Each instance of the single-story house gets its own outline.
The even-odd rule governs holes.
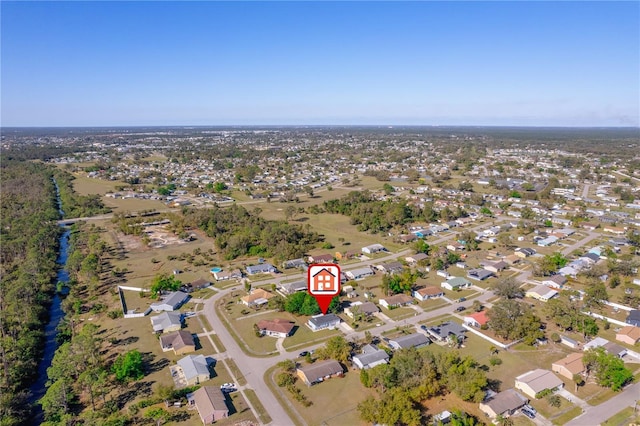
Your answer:
[[[467,331],[468,330],[456,323],[451,321],[447,321],[437,326],[430,327],[426,330],[428,334],[436,340],[442,342],[452,340],[459,340],[460,338],[464,338]]]
[[[405,294],[397,294],[392,296],[384,298],[379,299],[379,304],[387,309],[391,309],[392,307],[396,307],[411,304],[413,303],[413,298]]]
[[[522,259],[518,256],[514,254],[512,254],[504,257],[503,261],[507,263],[509,265],[513,265],[519,263]]]
[[[626,230],[622,227],[618,227],[607,225],[609,226],[603,226],[603,232],[606,232],[611,233],[617,235],[624,235],[625,231]]]
[[[361,314],[367,317],[379,312],[379,308],[372,302],[354,302],[348,307],[344,311],[346,315],[352,318],[355,316],[354,312]]]
[[[415,348],[419,348],[427,345],[431,343],[428,337],[421,333],[412,333],[414,334],[405,335],[392,339],[387,342],[392,349],[396,350],[414,347]]]
[[[519,257],[524,258],[531,256],[535,255],[536,254],[536,250],[532,248],[528,248],[524,247],[522,248],[518,248],[514,250],[514,254]]]
[[[485,401],[479,404],[479,409],[492,419],[496,418],[499,416],[508,417],[513,414],[522,407],[529,401],[513,389],[508,389],[496,394],[488,400]]]
[[[579,260],[581,260],[589,265],[595,264],[596,263],[600,260],[600,256],[596,253],[588,252],[579,257]]]
[[[326,360],[324,361],[318,361],[310,365],[297,369],[297,374],[300,379],[309,386],[323,381],[333,377],[343,376],[344,371],[340,363],[334,360]]]
[[[577,278],[576,277],[579,272],[581,270],[573,266],[566,266],[564,267],[559,269],[557,274],[565,277],[569,276],[573,278]]]
[[[557,274],[546,278],[546,279],[542,281],[542,285],[543,284],[550,287],[558,289],[562,289],[563,287],[567,282],[568,281],[566,277],[562,275]]]
[[[330,314],[322,315],[322,314],[311,317],[306,324],[313,332],[325,329],[335,329],[341,321],[340,317],[332,313],[328,313]]]
[[[429,256],[424,253],[416,253],[416,254],[409,256],[405,257],[405,260],[410,264],[416,264],[421,261],[429,258]]]
[[[178,371],[184,377],[187,386],[192,386],[208,380],[210,379],[209,361],[204,355],[189,355],[177,361]]]
[[[167,311],[169,312],[177,310],[187,299],[189,296],[188,294],[181,291],[175,291],[177,292],[172,292],[167,295],[163,297],[161,301],[150,304],[151,309],[155,312]]]
[[[268,300],[275,296],[269,292],[261,288],[257,288],[252,290],[250,294],[242,297],[241,299],[242,303],[249,307],[258,306],[268,303]]]
[[[640,310],[631,310],[628,315],[625,321],[628,324],[640,327]]]
[[[452,277],[441,283],[441,287],[452,291],[456,291],[465,288],[471,287],[471,282],[463,277]]]
[[[546,238],[541,239],[537,241],[537,245],[542,247],[546,247],[551,245],[555,243],[560,239],[555,236],[551,235]]]
[[[386,251],[385,247],[381,244],[373,244],[368,246],[362,247],[361,251],[366,254],[371,254],[376,253],[382,251]]]
[[[182,328],[182,314],[179,312],[164,312],[156,316],[150,317],[152,325],[153,331],[157,333],[167,333],[177,331]]]
[[[404,267],[403,266],[400,262],[394,261],[395,262],[384,263],[386,264],[377,265],[376,268],[377,269],[382,272],[391,274],[402,271]]]
[[[509,266],[506,262],[502,261],[497,261],[499,262],[491,263],[487,263],[482,267],[485,269],[493,273],[501,272]]]
[[[399,242],[403,243],[407,243],[418,240],[418,236],[414,234],[400,234],[402,235],[398,235],[396,240]]]
[[[531,398],[536,398],[536,394],[548,389],[553,391],[564,386],[563,382],[549,370],[535,369],[516,377],[515,382],[515,388],[522,391]]]
[[[616,340],[631,345],[637,344],[640,340],[640,327],[629,325],[631,326],[626,326],[619,330],[616,336]]]
[[[463,317],[463,322],[468,325],[479,328],[480,327],[487,324],[489,320],[488,315],[487,317],[486,311],[480,311]]]
[[[585,372],[585,368],[584,364],[582,360],[584,355],[583,353],[571,353],[565,357],[553,363],[552,364],[552,371],[569,379],[573,379],[574,374],[581,374]]]
[[[227,408],[225,397],[220,388],[212,386],[203,386],[194,392],[186,395],[189,405],[195,406],[204,425],[211,424],[218,420],[228,417],[229,413],[228,406]]]
[[[560,339],[561,343],[573,349],[577,349],[580,347],[580,343],[577,341],[566,336],[562,335],[560,335]]]
[[[191,283],[192,288],[196,289],[200,289],[208,287],[211,285],[211,282],[207,280],[200,278]]]
[[[246,270],[248,275],[252,275],[264,273],[272,273],[277,271],[277,270],[274,266],[269,263],[261,263],[263,264],[251,265],[246,267]]]
[[[286,297],[286,296],[302,291],[307,291],[308,287],[308,283],[305,281],[299,281],[291,283],[285,284],[280,284],[277,290],[279,293]]]
[[[374,271],[369,267],[361,267],[363,268],[359,268],[348,271],[345,273],[348,278],[352,280],[357,280],[365,278],[374,275]]]
[[[482,281],[494,275],[494,273],[486,269],[482,268],[478,268],[476,269],[472,269],[468,271],[467,276],[468,278],[480,281]]]
[[[465,247],[463,244],[456,242],[452,242],[446,246],[447,250],[455,252],[456,251],[464,251]]]
[[[356,355],[352,356],[353,363],[357,368],[362,369],[368,369],[389,362],[389,356],[386,351],[380,349],[373,345],[368,344],[363,347],[361,354]]]
[[[333,263],[334,256],[330,254],[319,254],[317,255],[312,255],[308,257],[309,262],[318,264],[325,263]]]
[[[601,337],[597,337],[587,343],[583,346],[583,350],[585,351],[599,347],[603,347],[607,353],[617,356],[621,358],[627,353],[627,349],[626,349],[619,345]]]
[[[444,292],[442,289],[435,286],[427,286],[413,291],[413,297],[420,301],[424,301],[430,299],[444,296]]]
[[[165,334],[160,337],[160,344],[163,352],[173,350],[176,355],[186,354],[196,350],[195,344],[192,333],[184,329],[177,331]]]
[[[238,269],[233,269],[235,270],[227,271],[212,271],[212,273],[217,281],[222,281],[234,279],[241,279],[242,277],[242,272]]]
[[[555,290],[545,285],[539,285],[535,287],[526,291],[525,296],[528,297],[545,302],[558,295],[558,291]]]
[[[299,268],[301,269],[307,266],[307,263],[301,258],[297,259],[293,259],[283,262],[282,266],[284,269]]]
[[[281,338],[285,338],[289,336],[292,332],[295,326],[295,323],[285,319],[276,318],[272,320],[261,320],[256,324],[262,336],[268,336]]]

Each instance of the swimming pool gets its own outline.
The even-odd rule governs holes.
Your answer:
[[[211,268],[210,272],[213,273],[221,272],[222,270],[222,268],[218,267],[213,267],[215,268]]]

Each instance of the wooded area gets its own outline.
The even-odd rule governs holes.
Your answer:
[[[47,309],[55,288],[56,261],[60,229],[55,222],[59,217],[56,202],[52,168],[43,164],[3,161],[0,173],[2,201],[0,219],[0,360],[2,374],[0,380],[0,422],[3,426],[18,424],[29,416],[28,387],[34,378],[42,351],[44,325],[48,319]]]

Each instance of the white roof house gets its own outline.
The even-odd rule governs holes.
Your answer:
[[[175,311],[186,301],[189,296],[188,294],[181,291],[171,292],[160,301],[150,304],[151,309],[155,312],[166,311]]]

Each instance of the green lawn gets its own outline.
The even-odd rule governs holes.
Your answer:
[[[257,413],[260,421],[264,424],[269,424],[272,420],[268,414],[264,407],[258,398],[254,390],[250,389],[245,389],[244,393],[251,404]]]
[[[576,406],[568,409],[560,415],[553,418],[552,421],[554,425],[563,425],[565,424],[574,418],[580,415],[583,411],[581,407]]]
[[[381,310],[383,314],[396,321],[415,316],[418,313],[413,309],[405,307],[401,307],[389,310],[384,308]]]
[[[339,330],[322,330],[314,332],[307,326],[305,324],[308,317],[296,317],[296,322],[299,326],[293,335],[284,340],[283,347],[288,351],[292,351],[299,347],[319,343],[333,336],[341,334]]]
[[[634,409],[631,407],[627,407],[622,410],[614,415],[606,421],[602,423],[602,426],[622,426],[627,425],[631,423],[637,423],[640,419],[640,414],[634,413]]]
[[[429,311],[434,310],[441,307],[449,305],[450,304],[443,299],[441,298],[435,298],[420,302],[417,304],[425,311]]]

